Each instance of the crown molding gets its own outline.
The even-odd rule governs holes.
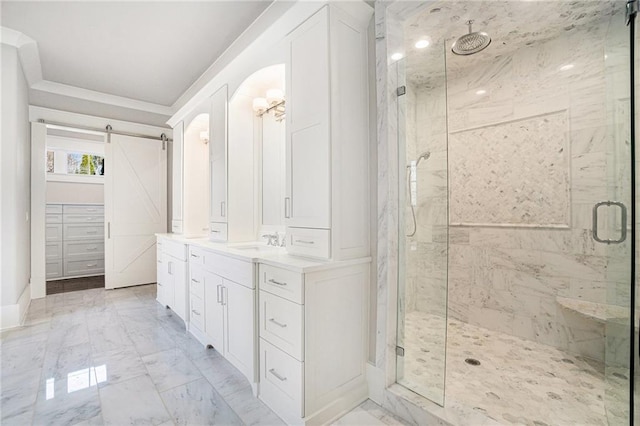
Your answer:
[[[59,83],[46,80],[42,80],[31,86],[31,89],[58,95],[121,107],[136,110],[168,116],[171,116],[174,112],[172,107],[146,102],[124,97],[104,93]]]
[[[104,93],[55,82],[43,79],[42,69],[37,42],[20,32],[6,27],[0,27],[0,42],[15,47],[18,51],[24,74],[30,89],[62,96],[119,107],[163,115],[168,117],[175,113],[175,107],[167,106]]]

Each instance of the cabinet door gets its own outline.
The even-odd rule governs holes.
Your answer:
[[[176,260],[169,256],[163,253],[163,257],[166,261],[166,279],[164,285],[164,296],[165,304],[170,307],[175,311],[175,268]]]
[[[328,27],[328,12],[326,6],[314,15],[291,34],[287,77],[287,139],[286,150],[287,172],[287,192],[285,202],[285,213],[287,225],[299,227],[322,228],[328,229],[330,225],[330,189],[329,74]]]
[[[255,356],[254,352],[255,338],[255,327],[254,320],[255,316],[254,303],[254,290],[248,288],[230,281],[224,280],[224,286],[223,303],[225,310],[225,318],[226,322],[225,333],[225,357],[251,381],[253,381]]]
[[[227,128],[228,124],[227,113],[227,86],[225,85],[212,95],[211,100],[210,129],[210,140],[209,144],[210,154],[210,186],[211,190],[210,205],[210,222],[216,222],[227,223]]]
[[[222,304],[223,280],[220,276],[206,272],[204,273],[205,295],[205,333],[210,344],[219,352],[224,354],[224,308]]]
[[[163,252],[158,252],[157,265],[157,301],[161,304],[165,306],[167,305],[166,296],[167,298],[166,291],[168,278],[167,269],[167,256],[162,253]]]
[[[183,163],[184,159],[183,150],[184,145],[183,134],[183,122],[179,122],[173,130],[172,157],[172,232],[181,234],[183,217],[183,187],[184,183],[183,176]]]
[[[187,292],[189,291],[187,283],[187,269],[186,262],[178,260],[172,258],[172,269],[171,271],[173,279],[174,289],[174,303],[172,306],[174,312],[186,322],[188,317],[187,316],[188,309],[187,302]]]

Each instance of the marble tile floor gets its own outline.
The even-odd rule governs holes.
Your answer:
[[[440,404],[445,388],[446,392],[446,404],[461,404],[483,413],[501,424],[548,425],[628,425],[628,372],[621,368],[607,368],[601,363],[564,352],[551,347],[450,319],[445,334],[443,317],[412,311],[405,316],[405,352],[402,378],[399,382],[410,389]],[[468,357],[480,361],[480,365],[474,366],[465,362]],[[445,336],[447,350],[445,359]]]
[[[138,424],[161,425],[282,425],[282,420],[252,394],[249,382],[215,350],[205,348],[185,331],[183,321],[157,303],[155,284],[116,290],[92,289],[52,295],[32,301],[24,326],[0,333],[0,422],[3,426],[18,425],[121,425]],[[401,421],[369,400],[336,421],[335,425],[401,425]]]

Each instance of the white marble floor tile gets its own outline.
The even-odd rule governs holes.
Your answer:
[[[286,425],[274,412],[261,401],[253,395],[250,387],[241,390],[226,397],[225,398],[230,407],[236,412],[244,424],[248,426],[259,425],[267,425],[271,426]]]
[[[111,384],[100,389],[100,398],[102,405],[102,415],[105,425],[119,426],[124,425],[141,425],[145,424],[158,425],[170,421],[171,417],[167,411],[158,392],[149,376],[145,375],[115,384]]]
[[[72,425],[99,417],[101,412],[101,405],[95,380],[88,369],[85,371],[81,371],[67,379],[61,380],[50,379],[41,381],[35,406],[34,425]]]
[[[102,387],[128,380],[139,376],[148,374],[143,361],[136,350],[132,347],[127,347],[103,353],[92,356],[92,364],[96,369],[97,373],[104,376],[104,381],[99,380],[98,386]]]
[[[176,348],[142,357],[148,372],[156,386],[161,392],[168,389],[202,378],[202,374],[182,351],[181,349]]]
[[[153,327],[143,330],[135,330],[129,332],[129,336],[139,354],[143,356],[171,349],[175,347],[175,342],[165,330],[162,326],[157,325]]]
[[[12,346],[7,348],[3,348],[0,354],[1,378],[12,375],[29,371],[36,369],[41,369],[44,361],[46,344],[44,341],[39,341],[16,346]]]
[[[66,379],[68,374],[91,366],[91,346],[85,343],[61,348],[54,347],[48,348],[45,355],[43,367],[43,378],[59,380]]]
[[[161,393],[161,396],[174,421],[178,425],[222,424],[227,425],[243,425],[242,421],[219,394],[215,391],[213,387],[206,379],[204,378],[179,386]]]
[[[28,417],[29,421],[22,424],[28,424],[33,416],[35,402],[41,378],[41,370],[39,368],[16,374],[4,376],[0,381],[0,424],[11,423],[16,424]]]
[[[50,323],[39,323],[37,324],[30,325],[23,327],[19,327],[7,330],[0,333],[0,349],[2,349],[38,342],[44,342],[48,339],[50,328]]]
[[[90,336],[91,347],[94,354],[97,354],[123,348],[129,346],[133,347],[133,342],[128,338],[128,333],[124,327],[120,325],[111,325],[109,324],[91,331]]]
[[[227,361],[223,359],[222,360],[216,361],[213,367],[202,370],[202,374],[216,389],[222,396],[226,397],[235,393],[246,389],[250,389],[250,384],[243,374],[241,373]]]

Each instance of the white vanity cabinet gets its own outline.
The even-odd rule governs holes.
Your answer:
[[[189,302],[187,282],[187,245],[181,242],[173,241],[163,238],[158,238],[157,245],[157,301],[161,304],[170,308],[187,324],[189,320],[188,311]]]
[[[288,424],[325,424],[366,399],[368,395],[366,377],[369,261],[361,263],[336,265],[318,271],[302,273],[260,262],[258,275],[259,295],[259,340],[260,374],[259,397]]]
[[[209,151],[210,171],[210,205],[209,216],[211,237],[210,239],[214,241],[226,241],[227,237],[226,227],[227,221],[227,135],[228,98],[227,86],[225,85],[213,94],[211,98],[210,131]]]
[[[244,261],[211,251],[195,245],[190,245],[189,254],[190,286],[192,304],[190,328],[192,332],[203,344],[212,346],[245,375],[251,383],[257,383],[256,340],[255,291],[254,264],[249,261]],[[200,302],[202,307],[199,311]]]
[[[369,256],[369,114],[367,40],[367,29],[373,11],[365,2],[344,2],[339,5],[326,5],[290,34],[286,78],[287,91],[286,144],[287,168],[286,173],[285,218],[288,229],[287,250],[293,254],[326,259],[343,260]]]

